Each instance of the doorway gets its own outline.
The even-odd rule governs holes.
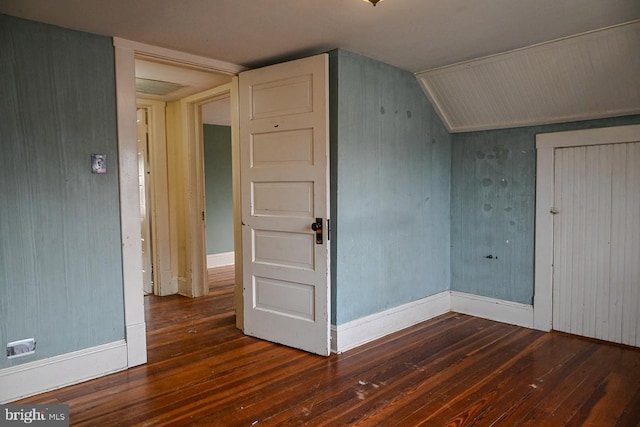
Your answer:
[[[203,160],[204,164],[205,214],[207,268],[211,274],[212,268],[218,273],[234,276],[235,255],[234,250],[232,152],[231,129],[231,106],[230,97],[226,97],[201,105],[201,111],[203,134],[204,153]]]
[[[182,181],[190,191],[182,193],[179,188],[177,194],[185,194],[187,202],[180,205],[169,199],[171,218],[183,218],[183,225],[170,224],[171,236],[176,236],[171,227],[176,227],[187,237],[182,241],[171,238],[170,249],[182,254],[182,258],[171,256],[171,279],[177,279],[177,286],[203,282],[206,265],[203,243],[202,251],[198,253],[198,236],[204,237],[203,202],[198,200],[198,195],[202,194],[203,183],[197,184],[198,164],[189,159],[203,160],[195,144],[198,132],[185,127],[184,131],[174,124],[186,123],[199,116],[199,107],[194,99],[186,99],[198,90],[228,84],[227,90],[233,101],[232,78],[244,68],[232,64],[121,39],[114,38],[116,74],[119,167],[120,175],[120,198],[125,315],[127,366],[131,367],[146,363],[146,329],[142,285],[142,264],[140,242],[140,196],[138,182],[138,151],[136,133],[136,78],[143,78],[160,83],[174,80],[173,76],[186,72],[217,77],[218,83],[209,83],[193,92],[189,92],[189,85],[178,85],[171,95],[177,98],[167,102],[167,111],[175,121],[166,126],[168,140],[176,136],[182,140],[183,151],[174,154],[168,146],[167,156],[177,159],[177,177],[168,176],[167,182],[169,186]],[[137,63],[140,59],[158,65],[172,65],[172,77],[155,79],[140,75]],[[186,273],[182,276],[178,275],[181,261]],[[192,232],[200,228],[199,234]],[[184,210],[176,208],[181,205]],[[148,96],[153,100],[161,100]]]
[[[141,218],[143,287],[146,294],[153,292],[158,295],[178,294],[189,297],[199,297],[207,294],[204,232],[205,224],[203,150],[201,146],[203,139],[201,104],[204,100],[230,91],[222,83],[231,80],[229,76],[136,55],[135,66],[137,104],[138,158]],[[225,121],[230,123],[230,103],[226,102]],[[232,207],[230,202],[228,222],[233,224]],[[233,243],[233,228],[231,224],[229,234]],[[229,199],[232,190],[229,181]],[[166,220],[155,221],[156,217]]]

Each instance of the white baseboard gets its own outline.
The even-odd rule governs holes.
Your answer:
[[[533,328],[533,306],[519,303],[464,293],[451,291],[451,311],[505,323],[529,328]]]
[[[226,253],[213,254],[207,255],[207,268],[212,268],[226,266],[235,264],[234,252],[228,252]]]
[[[446,291],[429,297],[336,326],[331,325],[331,351],[335,353],[341,353],[387,335],[451,311],[505,323],[529,328],[533,328],[533,306],[519,303],[452,291]]]
[[[378,313],[367,316],[338,326],[332,325],[331,330],[331,351],[335,353],[341,353],[387,335],[448,312],[450,305],[450,293],[447,291]]]
[[[533,328],[533,306],[453,291],[447,291],[339,325],[331,327],[331,352],[341,353],[416,324],[433,318],[451,311],[529,328]],[[125,369],[146,362],[146,348],[130,349],[128,353],[127,343],[123,340],[37,361],[31,362],[0,370],[0,404],[81,382]],[[144,324],[130,326],[127,334],[144,334]]]
[[[15,366],[0,370],[0,404],[14,401],[19,399],[106,375],[127,368],[127,345],[123,340],[44,359]]]

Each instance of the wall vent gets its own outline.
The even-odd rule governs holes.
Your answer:
[[[508,52],[422,72],[416,73],[416,77],[450,132],[458,132],[515,127],[627,115],[640,113],[640,20]]]
[[[174,83],[162,81],[140,78],[136,78],[136,92],[146,94],[163,96],[169,94],[186,86]]]

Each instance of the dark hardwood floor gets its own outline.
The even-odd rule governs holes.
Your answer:
[[[640,349],[614,345],[557,333],[544,333],[454,313],[447,314],[342,354],[325,358],[244,336],[234,326],[232,272],[211,271],[209,296],[192,300],[181,297],[145,297],[148,334],[148,363],[143,366],[23,400],[24,403],[69,403],[71,425],[110,426],[156,425],[271,426],[277,425],[382,426],[640,426]]]

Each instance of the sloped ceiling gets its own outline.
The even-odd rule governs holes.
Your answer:
[[[452,132],[513,127],[635,114],[640,113],[640,21],[613,27],[488,57],[415,74],[421,85],[447,127]]]
[[[116,37],[203,56],[250,68],[327,51],[336,48],[350,50],[415,73],[485,57],[640,19],[640,0],[501,0],[481,1],[459,0],[385,0],[375,7],[361,0],[280,0],[276,1],[168,0],[1,0],[0,12],[74,29]]]

